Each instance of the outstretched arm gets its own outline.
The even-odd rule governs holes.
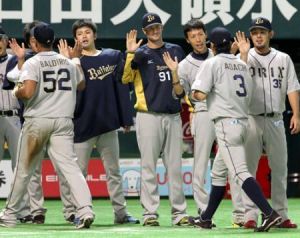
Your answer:
[[[236,44],[240,52],[240,56],[241,60],[242,60],[246,63],[247,63],[248,55],[248,53],[250,49],[250,42],[248,38],[246,37],[244,32],[238,31],[237,33],[236,31],[236,36],[234,37],[235,41],[234,44]]]
[[[21,46],[18,44],[15,38],[13,38],[9,41],[9,45],[13,53],[17,56],[18,60],[18,69],[20,70],[25,61],[25,57],[26,51],[24,43],[21,44]]]
[[[135,53],[135,52],[140,46],[143,40],[141,38],[137,43],[137,30],[133,30],[135,29],[131,30],[130,31],[130,32],[126,34],[126,47],[127,53]]]
[[[124,67],[124,70],[122,78],[122,83],[124,84],[128,84],[129,82],[133,82],[138,72],[137,71],[139,70],[133,70],[132,67],[132,62],[135,56],[135,53],[136,51],[140,46],[142,42],[142,39],[137,42],[137,30],[133,30],[135,29],[131,30],[126,34],[126,59]]]
[[[176,56],[174,60],[173,60],[170,54],[167,51],[163,53],[163,57],[164,61],[168,67],[171,71],[172,75],[172,83],[174,91],[176,95],[182,95],[184,94],[184,90],[181,84],[180,85],[180,81],[177,70],[178,70],[178,60]]]

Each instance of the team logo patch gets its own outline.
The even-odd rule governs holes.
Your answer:
[[[260,18],[257,18],[255,24],[260,25],[258,24],[263,24],[264,22],[264,20]]]
[[[151,21],[155,20],[155,16],[151,15],[149,15],[148,18],[148,22],[153,22]]]

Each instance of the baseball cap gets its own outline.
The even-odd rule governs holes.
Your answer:
[[[262,17],[258,17],[258,18],[252,20],[249,30],[250,31],[251,31],[256,28],[259,28],[264,29],[270,31],[272,31],[272,27],[270,21],[267,19]]]
[[[156,24],[162,24],[161,18],[156,14],[154,13],[147,13],[143,16],[142,21],[142,28],[144,28],[144,29]]]
[[[2,37],[7,37],[5,32],[2,27],[1,25],[0,27],[0,39],[4,38]]]
[[[33,28],[32,29],[32,34],[36,40],[40,43],[45,44],[50,46],[54,41],[55,38],[53,29],[48,24],[44,23],[43,24],[39,24]]]
[[[231,40],[232,42],[232,36],[231,34],[226,28],[222,27],[216,27],[212,29],[209,36],[210,41],[217,46],[225,44],[230,42]]]
[[[1,25],[0,27],[0,35],[6,35],[5,31],[3,29]]]

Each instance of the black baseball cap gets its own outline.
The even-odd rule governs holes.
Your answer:
[[[50,46],[54,41],[55,38],[54,31],[50,26],[49,24],[43,23],[41,24],[39,24],[33,28],[32,29],[32,34],[36,40],[40,43]]]
[[[3,29],[1,25],[0,27],[0,39],[5,38],[7,38],[7,36],[4,30]]]
[[[222,27],[216,27],[212,29],[209,35],[210,42],[211,42],[217,46],[218,46],[222,45],[227,44],[231,41],[232,41],[232,36],[231,34],[226,28]]]
[[[272,31],[272,27],[270,21],[267,19],[262,17],[258,17],[258,18],[252,20],[249,30],[250,31],[251,31],[256,28],[264,29],[270,31]]]
[[[3,29],[1,25],[0,27],[0,35],[6,35],[5,31]]]
[[[157,14],[153,13],[147,13],[143,16],[142,21],[142,28],[144,28],[144,29],[149,27],[153,25],[160,24],[161,26],[162,22],[161,19]]]

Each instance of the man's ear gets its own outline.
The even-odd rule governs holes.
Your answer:
[[[273,30],[271,31],[270,31],[269,35],[270,33],[270,39],[272,39],[274,37],[275,33]]]
[[[147,35],[146,31],[143,27],[142,30],[145,36],[146,35]]]

